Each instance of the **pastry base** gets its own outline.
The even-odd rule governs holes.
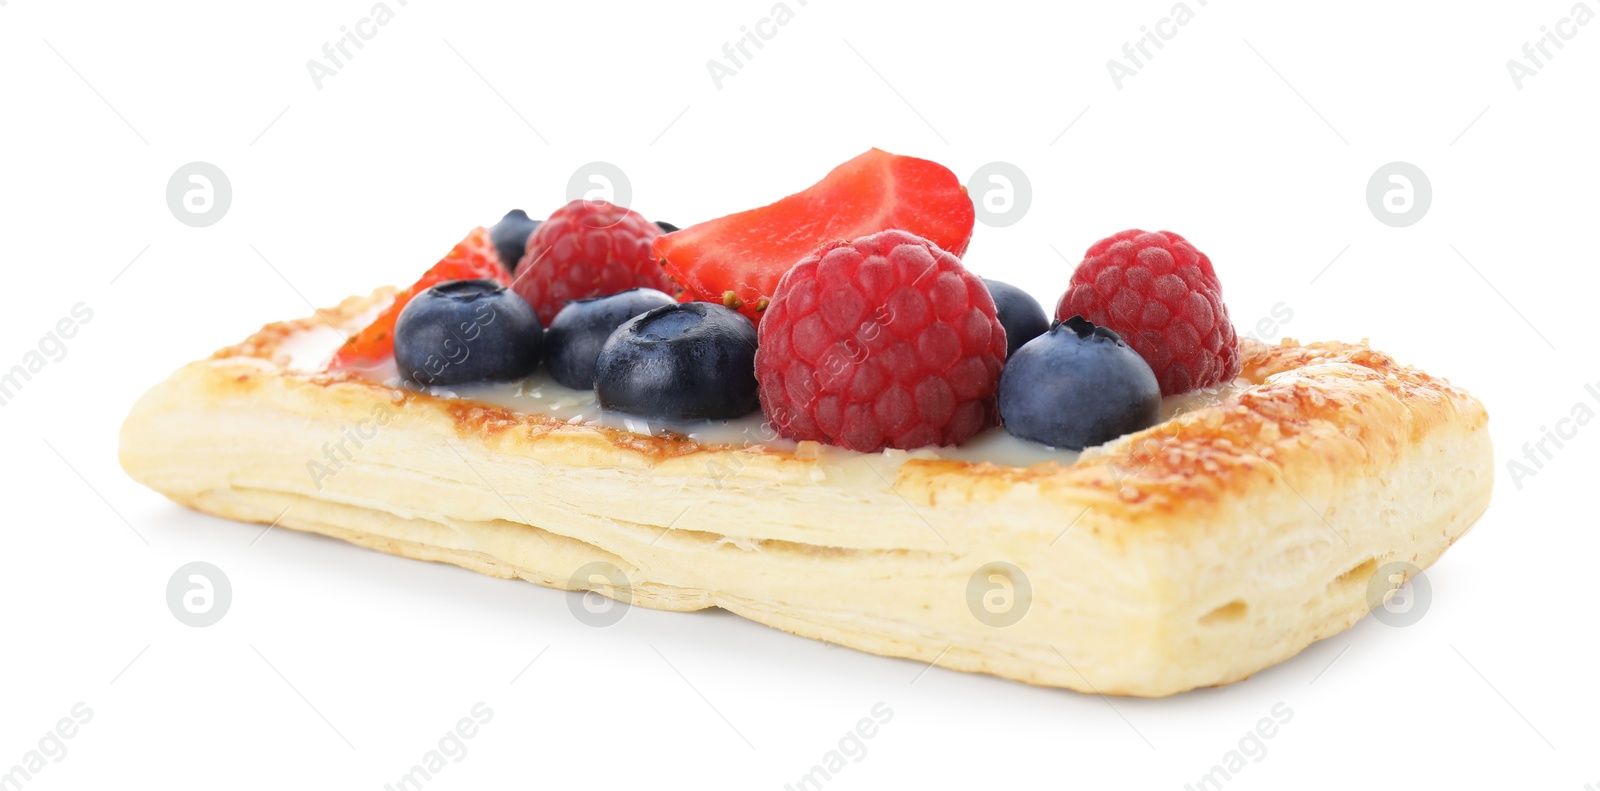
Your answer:
[[[1361,345],[1243,342],[1245,388],[1228,399],[1085,453],[1077,463],[1013,467],[812,447],[784,450],[701,445],[681,436],[642,436],[465,401],[399,391],[344,374],[293,371],[288,350],[293,338],[327,321],[349,332],[394,293],[387,288],[308,318],[269,325],[244,342],[184,367],[140,398],[121,430],[121,463],[132,477],[187,507],[224,517],[322,534],[385,552],[569,590],[585,589],[650,608],[685,611],[716,606],[787,631],[875,653],[1085,692],[1156,697],[1242,679],[1356,623],[1375,603],[1368,586],[1376,570],[1398,560],[1426,569],[1487,508],[1494,474],[1486,412],[1469,394]]]

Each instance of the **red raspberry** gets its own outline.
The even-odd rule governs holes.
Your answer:
[[[1152,366],[1165,397],[1233,381],[1241,371],[1236,333],[1223,300],[1221,286],[1208,257],[1176,233],[1132,229],[1105,238],[1088,248],[1056,310],[1057,321],[1080,315],[1091,322],[1114,330]]]
[[[613,294],[638,287],[653,288],[670,294],[677,290],[651,254],[651,242],[662,233],[659,227],[633,211],[604,202],[576,200],[557,210],[529,237],[512,288],[537,311],[542,324],[547,327],[567,301]]]
[[[994,423],[996,390],[1006,351],[1006,337],[987,287],[953,255],[910,233],[891,229],[848,242],[829,242],[795,265],[780,280],[761,322],[755,365],[763,409],[781,435],[796,440],[817,440],[863,452],[959,444]]]

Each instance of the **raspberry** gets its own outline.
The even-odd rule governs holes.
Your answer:
[[[439,283],[458,280],[491,279],[504,284],[510,280],[507,270],[502,266],[488,229],[481,227],[474,230],[432,267],[412,286],[396,295],[393,302],[364,329],[347,339],[335,354],[330,366],[334,369],[377,365],[392,356],[394,348],[394,331],[400,311],[418,294]]]
[[[1230,382],[1240,373],[1238,341],[1223,298],[1221,286],[1208,257],[1176,233],[1132,229],[1105,238],[1088,248],[1055,312],[1058,321],[1078,314],[1095,324],[1112,329],[1140,354],[1155,372],[1164,397]]]
[[[891,229],[848,242],[827,243],[794,266],[779,281],[761,323],[755,364],[762,407],[780,435],[797,440],[817,440],[863,452],[959,444],[995,422],[995,395],[1006,352],[1006,337],[987,287],[953,255],[910,233]]]
[[[609,295],[639,287],[656,289],[671,294],[677,290],[651,254],[651,242],[662,233],[659,227],[633,211],[604,202],[576,200],[557,210],[528,237],[525,253],[517,267],[513,289],[536,310],[542,323],[547,327],[567,301]]]

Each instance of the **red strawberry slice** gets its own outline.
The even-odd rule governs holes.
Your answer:
[[[823,180],[803,191],[766,206],[707,221],[657,238],[652,249],[667,271],[695,300],[724,303],[757,322],[783,274],[823,243],[852,239],[891,229],[902,230],[928,240],[958,257],[964,254],[974,228],[974,206],[955,174],[937,163],[873,149],[833,169]]]
[[[393,355],[393,331],[400,312],[415,296],[433,285],[449,281],[475,279],[492,279],[507,285],[511,279],[507,270],[501,264],[487,228],[479,227],[474,230],[409,288],[397,294],[393,302],[368,326],[346,340],[333,357],[330,369],[373,366],[382,363]]]

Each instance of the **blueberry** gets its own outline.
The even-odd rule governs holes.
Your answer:
[[[1159,385],[1149,365],[1113,331],[1074,316],[1024,345],[1004,366],[999,387],[998,405],[1003,424],[1012,435],[1055,447],[1081,450],[1156,424],[1162,402]]]
[[[511,381],[532,374],[540,360],[543,344],[542,329],[536,313],[521,297],[490,279],[448,281],[425,290],[409,302],[401,312],[395,325],[395,360],[406,384],[447,386],[480,381]]]
[[[490,236],[501,261],[508,271],[514,272],[524,253],[527,240],[543,222],[531,219],[522,209],[514,209],[508,213],[490,229]]]
[[[1016,354],[1017,350],[1029,341],[1048,331],[1050,327],[1049,319],[1039,302],[1020,288],[1000,281],[983,279],[995,303],[998,317],[1007,334],[1007,358]]]
[[[724,419],[742,416],[758,409],[757,386],[753,367],[758,335],[753,325],[740,314],[720,305],[702,302],[665,305],[635,317],[620,326],[605,343],[596,362],[594,385],[601,407],[662,420]]]
[[[664,221],[656,221],[655,224],[662,230],[663,234],[675,232],[681,229],[678,226]]]
[[[613,332],[627,320],[658,307],[676,303],[669,295],[653,289],[639,288],[607,296],[571,301],[553,319],[545,335],[545,363],[552,376],[562,385],[579,390],[590,390],[593,386],[596,362],[602,348]]]

